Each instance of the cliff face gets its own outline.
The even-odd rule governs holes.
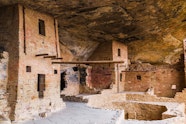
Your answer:
[[[60,41],[63,47],[65,47],[74,56],[73,59],[86,60],[91,54],[100,42],[109,42],[114,40],[122,42],[129,46],[129,57],[132,62],[140,61],[144,62],[159,63],[167,63],[174,64],[178,62],[183,51],[183,47],[182,42],[185,37],[186,39],[186,2],[183,0],[114,0],[54,0],[0,0],[0,4],[1,6],[10,4],[19,3],[36,10],[49,13],[56,17],[59,21],[59,27]]]

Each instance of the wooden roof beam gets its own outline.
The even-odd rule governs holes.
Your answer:
[[[42,58],[56,58],[56,56],[45,56]]]
[[[52,60],[59,60],[64,58],[52,58]]]
[[[48,56],[48,54],[46,53],[42,54],[38,54],[34,55],[37,57],[42,56]]]
[[[115,64],[124,63],[124,61],[63,61],[59,62],[52,62],[52,64]]]

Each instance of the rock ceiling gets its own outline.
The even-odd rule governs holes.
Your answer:
[[[60,42],[70,50],[74,55],[79,57],[83,59],[87,58],[100,42],[109,42],[114,40],[122,42],[128,45],[129,49],[129,56],[132,61],[139,61],[157,63],[166,63],[173,64],[177,62],[182,52],[182,41],[186,36],[186,4],[185,0],[0,0],[0,5],[6,5],[13,4],[18,2],[23,4],[26,6],[39,11],[51,14],[59,20],[59,26]]]

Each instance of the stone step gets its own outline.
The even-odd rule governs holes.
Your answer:
[[[101,91],[101,94],[105,94],[116,93],[117,91],[117,85],[114,84],[111,89],[105,89]]]
[[[186,89],[185,87],[182,91],[182,93],[186,93]]]
[[[104,89],[106,90],[102,90],[101,93],[102,94],[108,94],[113,93],[115,92],[111,89]]]
[[[84,98],[82,97],[84,96],[69,96],[61,95],[61,98],[63,98],[63,101],[75,102],[88,103],[88,99]]]

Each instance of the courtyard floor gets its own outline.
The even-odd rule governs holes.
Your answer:
[[[45,118],[42,118],[25,122],[19,124],[115,124],[117,120],[121,114],[121,111],[112,110],[98,109],[91,108],[87,106],[83,103],[71,102],[66,102],[66,108]]]

